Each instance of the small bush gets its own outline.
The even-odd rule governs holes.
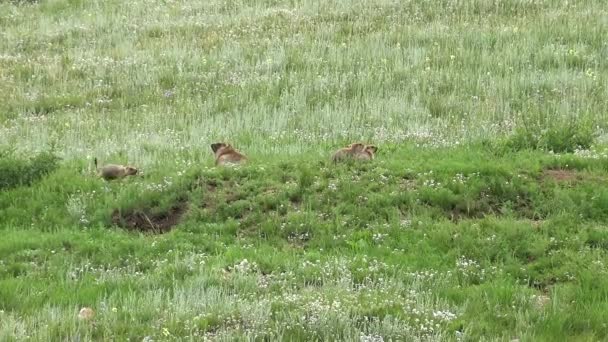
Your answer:
[[[551,120],[549,117],[542,120],[537,120],[533,122],[529,120],[520,124],[516,129],[514,134],[507,138],[505,143],[505,147],[510,150],[516,151],[528,149],[537,149],[556,152],[556,153],[573,152],[577,149],[588,149],[593,143],[596,137],[592,123],[587,120],[582,120],[578,121],[574,119],[564,120]]]
[[[20,186],[28,186],[35,182],[56,169],[58,165],[59,158],[52,153],[44,152],[28,159],[21,159],[15,156],[13,152],[9,150],[0,151],[0,190],[8,189]]]

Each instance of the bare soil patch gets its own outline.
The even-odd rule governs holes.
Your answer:
[[[115,210],[112,216],[112,222],[116,225],[129,230],[158,234],[168,232],[176,225],[180,223],[181,219],[187,208],[187,201],[179,201],[166,211],[159,213],[152,213],[151,208],[135,209],[124,212],[120,212],[119,210]]]
[[[558,169],[544,169],[541,175],[541,180],[553,180],[557,182],[571,183],[586,182],[595,182],[602,183],[608,180],[605,175],[600,175],[578,170]]]
[[[556,181],[567,182],[574,181],[582,178],[581,173],[575,170],[553,169],[545,169],[542,174],[542,179],[551,179]]]

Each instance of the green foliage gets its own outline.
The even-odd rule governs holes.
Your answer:
[[[528,118],[516,128],[515,133],[508,138],[505,143],[505,147],[511,150],[540,149],[557,153],[569,152],[573,152],[578,149],[587,149],[591,147],[595,140],[596,136],[595,128],[591,121],[587,119],[573,119],[561,120],[547,115],[541,120],[533,120]]]
[[[20,186],[29,186],[55,170],[58,166],[59,158],[54,154],[47,152],[43,152],[29,158],[18,158],[12,151],[5,149],[0,152],[0,190],[8,189]]]
[[[202,1],[0,0],[0,144],[15,146],[0,153],[0,341],[109,340],[312,340],[347,341],[608,340],[608,235],[608,159],[599,132],[606,131],[606,84],[605,5],[604,0],[539,1],[503,0],[431,1]],[[370,163],[331,164],[331,151],[358,140],[380,146],[377,159]],[[89,159],[94,155],[108,162],[135,164],[143,171],[138,176],[108,183],[96,176]],[[248,166],[214,169],[209,143],[226,140],[251,158]],[[79,308],[90,305],[97,313],[92,321],[78,319]],[[32,154],[50,147],[65,159],[61,166],[51,154]]]
[[[470,147],[422,150],[404,144],[370,163],[319,164],[319,168],[311,167],[312,156],[303,155],[301,160],[262,161],[236,168],[211,168],[199,165],[151,173],[115,182],[105,182],[92,174],[74,172],[77,163],[66,163],[50,176],[27,187],[12,188],[0,194],[0,205],[8,209],[0,219],[5,238],[0,241],[0,309],[18,313],[31,323],[48,320],[50,329],[32,328],[38,334],[60,335],[73,332],[72,326],[54,322],[49,315],[58,313],[66,321],[75,319],[74,307],[91,306],[97,310],[99,324],[111,329],[101,331],[91,325],[85,333],[102,338],[159,336],[213,335],[219,330],[231,336],[247,336],[240,329],[245,326],[262,334],[337,339],[367,334],[402,339],[413,338],[408,328],[421,335],[430,323],[437,334],[455,337],[458,331],[466,331],[469,337],[500,336],[506,331],[532,329],[542,336],[554,336],[543,329],[555,323],[550,318],[555,312],[572,309],[570,297],[590,307],[579,315],[594,315],[606,306],[589,273],[604,274],[608,256],[605,226],[607,222],[605,160],[573,156],[556,156],[537,151],[524,151],[496,156],[490,149]],[[14,336],[13,313],[4,314],[0,329],[2,336]],[[608,336],[600,320],[590,320],[589,328],[603,338]],[[566,174],[546,172],[567,164],[573,167]],[[519,313],[536,318],[530,322],[513,320]],[[21,301],[13,300],[26,289],[34,292]],[[159,317],[166,321],[162,327],[149,328]],[[484,315],[491,308],[501,316]],[[579,336],[577,332],[563,331],[570,336]],[[114,219],[117,211],[125,222]],[[289,322],[290,330],[281,329]]]

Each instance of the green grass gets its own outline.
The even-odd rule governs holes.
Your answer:
[[[390,1],[116,1],[42,0],[0,1],[0,340],[203,340],[451,340],[591,341],[608,339],[608,250],[607,63],[607,11],[603,1],[472,0]],[[334,150],[357,139],[380,146],[376,161],[333,166],[329,157]],[[213,168],[211,142],[228,141],[250,157],[249,165],[234,169]],[[129,163],[142,168],[140,176],[107,183],[94,175],[92,157],[104,162]],[[87,305],[97,312],[92,321],[78,320],[78,310]]]
[[[91,174],[78,174],[77,162],[69,163],[30,186],[7,190],[1,194],[3,238],[0,244],[1,337],[8,338],[58,339],[66,336],[108,340],[151,336],[156,339],[216,337],[230,339],[241,338],[348,340],[366,338],[475,340],[516,338],[548,341],[565,337],[598,341],[608,336],[606,327],[608,240],[605,225],[608,220],[608,160],[600,154],[573,154],[553,155],[540,151],[504,152],[497,156],[496,149],[479,146],[422,149],[402,143],[368,163],[336,165],[306,153],[299,158],[260,159],[246,167],[225,169],[211,167],[212,163],[116,182],[106,183]],[[127,219],[135,212],[146,212],[152,221],[177,203],[184,203],[187,209],[171,232],[155,236],[144,221],[138,222],[143,234],[112,225],[115,209]],[[93,324],[76,320],[81,306],[91,306],[98,312]]]

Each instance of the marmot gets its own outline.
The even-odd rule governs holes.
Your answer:
[[[228,165],[241,164],[247,162],[247,157],[241,153],[235,150],[231,145],[223,143],[211,143],[211,148],[214,153],[215,157],[215,165]]]
[[[337,162],[342,161],[348,159],[367,160],[371,160],[375,158],[375,152],[377,151],[377,147],[373,145],[367,145],[360,143],[353,143],[347,147],[337,150],[332,157],[333,162]]]
[[[126,166],[113,164],[109,164],[105,165],[99,169],[98,166],[97,158],[94,158],[95,167],[97,170],[99,176],[106,180],[110,180],[123,178],[127,176],[135,175],[138,173],[138,169],[134,167],[130,166]]]
[[[373,160],[378,149],[375,145],[366,145],[363,150],[359,154],[358,152],[355,156],[356,159],[369,160]]]

